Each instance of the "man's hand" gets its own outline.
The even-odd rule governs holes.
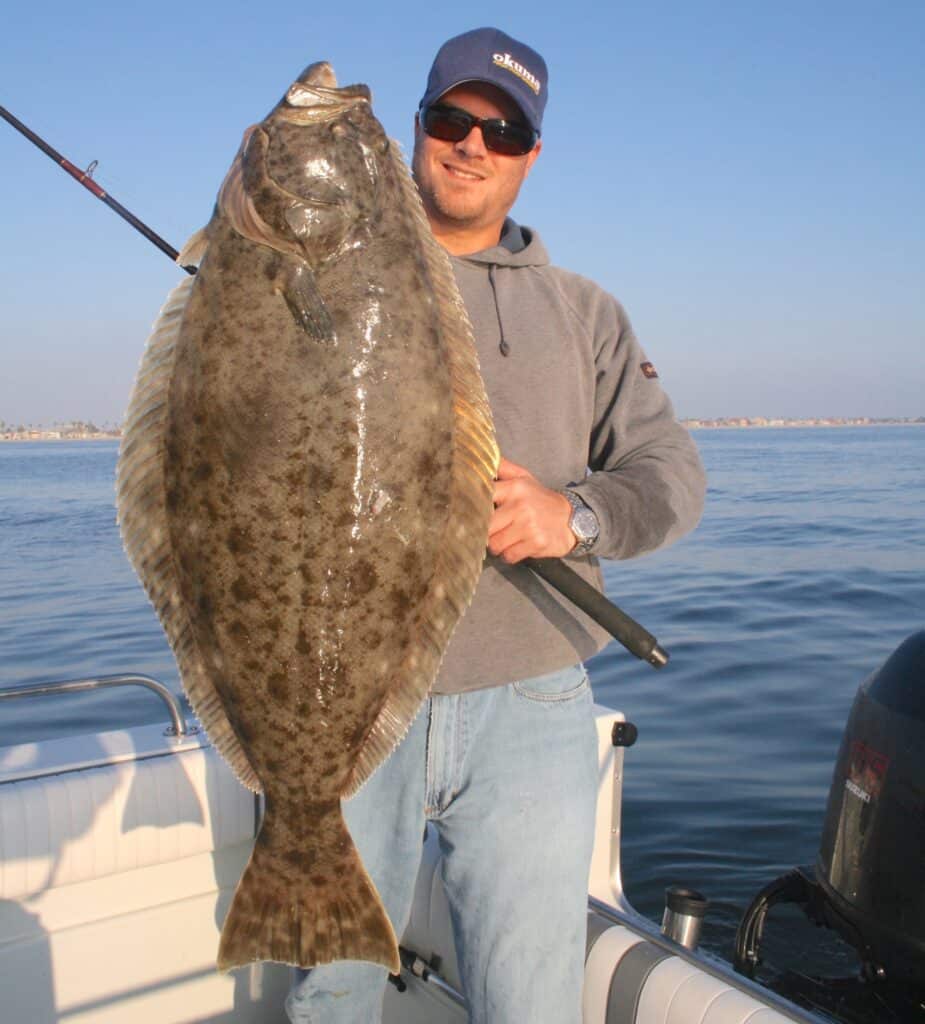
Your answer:
[[[568,525],[572,510],[568,500],[561,494],[542,485],[527,469],[502,458],[494,488],[495,509],[489,524],[488,551],[512,565],[527,557],[543,558],[560,557],[569,553],[575,545],[576,539]]]

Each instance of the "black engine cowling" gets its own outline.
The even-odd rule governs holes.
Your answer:
[[[912,635],[860,687],[852,707],[833,776],[815,875],[832,911],[824,916],[860,954],[866,966],[877,973],[921,984],[925,971],[925,631]]]
[[[760,948],[768,913],[775,905],[799,904],[813,922],[838,931],[860,954],[863,979],[887,983],[877,986],[882,1019],[906,1021],[905,1006],[916,1005],[916,1020],[920,1020],[925,988],[925,631],[910,636],[859,688],[852,707],[833,774],[819,852],[814,868],[798,867],[769,883],[756,895],[744,913],[736,934],[735,969],[751,976],[761,961]],[[885,1017],[887,1002],[902,1007],[896,1015]],[[805,998],[820,999],[819,990]]]

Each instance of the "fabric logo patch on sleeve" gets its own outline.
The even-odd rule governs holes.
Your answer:
[[[640,366],[643,374],[646,378],[651,379],[658,378],[659,375],[654,366],[651,362],[646,361],[641,363]]]

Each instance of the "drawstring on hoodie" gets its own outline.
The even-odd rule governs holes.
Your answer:
[[[504,332],[494,274],[497,264],[489,264],[488,273],[489,280],[493,296],[500,337],[499,344],[499,349],[503,357],[508,357],[510,350],[510,345],[504,336]]]

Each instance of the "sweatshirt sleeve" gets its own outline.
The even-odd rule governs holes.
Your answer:
[[[591,553],[604,558],[625,559],[668,545],[695,527],[702,515],[706,484],[704,468],[690,433],[676,421],[672,404],[634,334],[625,310],[610,296],[603,292],[597,294],[593,320],[596,378],[594,420],[589,449],[589,476],[573,488],[597,515],[601,531]]]

